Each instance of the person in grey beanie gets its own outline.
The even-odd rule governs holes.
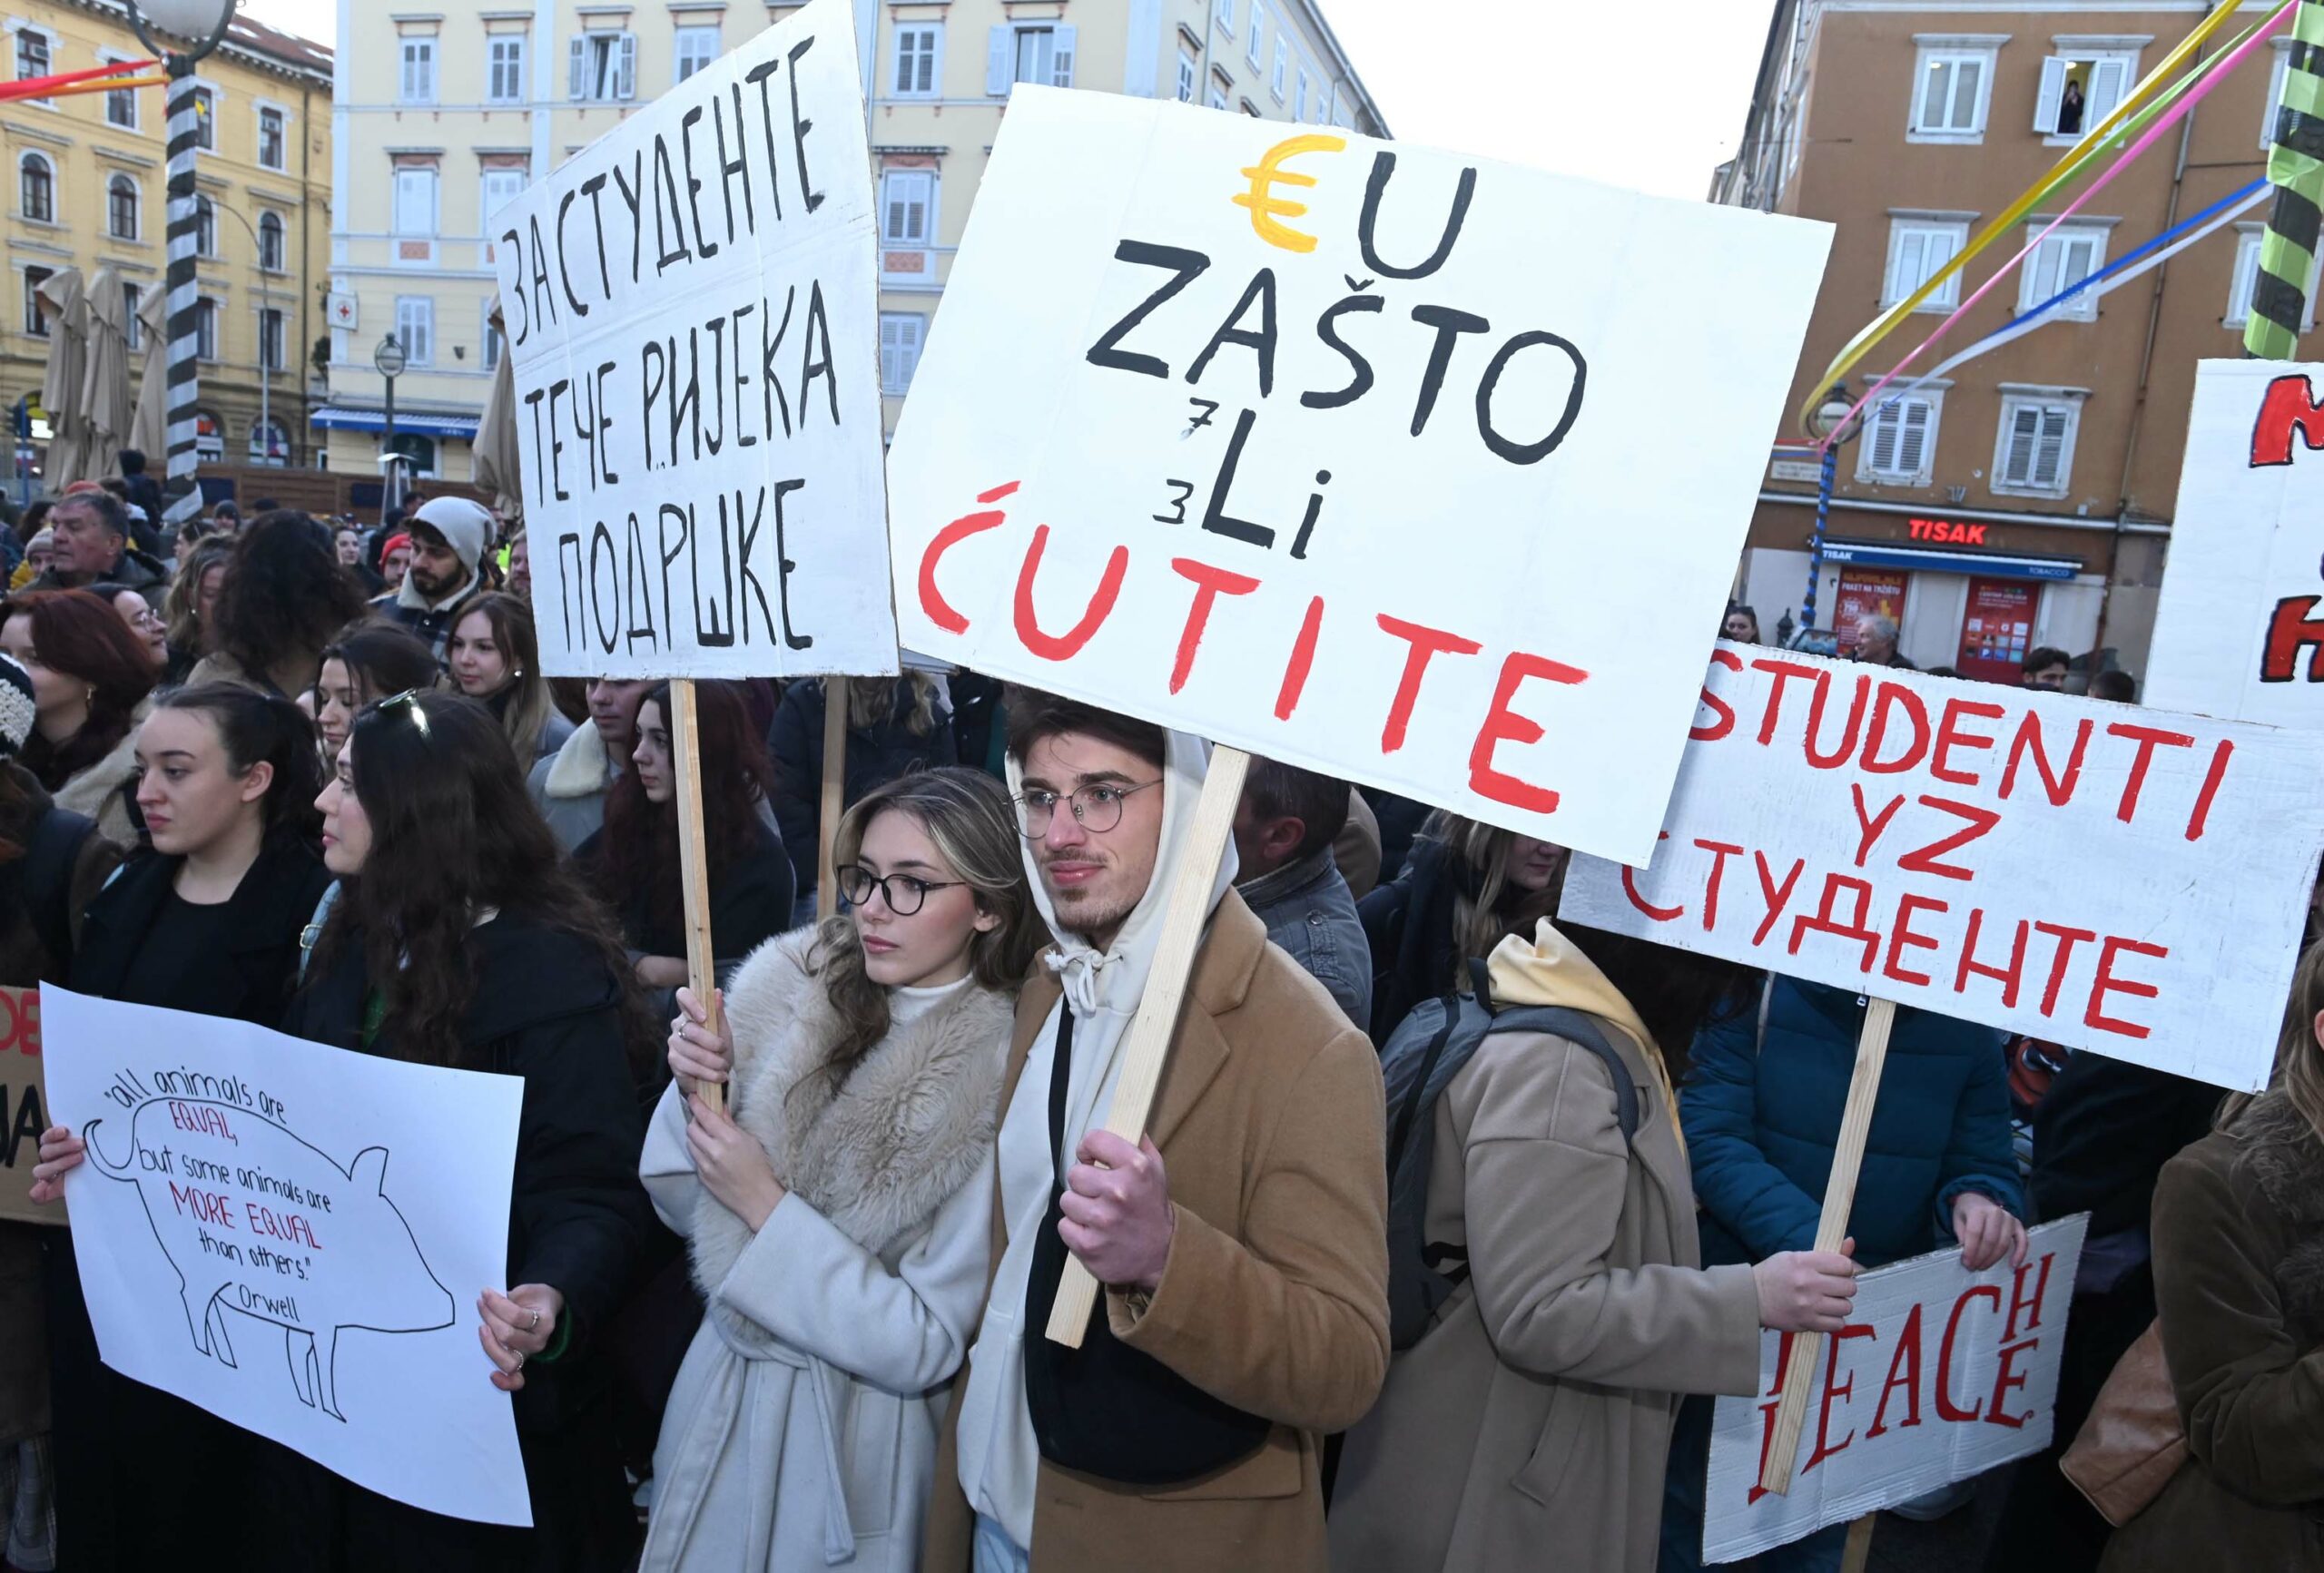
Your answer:
[[[464,498],[441,496],[428,500],[405,521],[412,540],[412,559],[399,590],[374,598],[370,604],[376,614],[404,627],[428,644],[440,664],[444,660],[451,632],[470,602],[486,589],[479,565],[493,536],[493,516],[479,505]]]

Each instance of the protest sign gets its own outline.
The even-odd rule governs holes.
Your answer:
[[[1857,665],[1723,642],[1717,647],[1660,847],[1642,873],[1590,857],[1574,860],[1561,896],[1561,919],[1837,986],[2247,1091],[2265,1085],[2324,835],[2324,736]]]
[[[55,1224],[66,1222],[61,1208],[32,1203],[30,1193],[41,1132],[47,1128],[42,1068],[38,989],[0,988],[0,1219]]]
[[[2034,1228],[2026,1263],[1968,1273],[1955,1247],[1864,1274],[1846,1328],[1828,1338],[1811,1394],[1812,1439],[1785,1494],[1760,1489],[1761,1462],[1773,1431],[1782,1355],[1792,1335],[1763,1332],[1759,1396],[1718,1399],[1706,1490],[1703,1558],[1707,1564],[1738,1561],[1831,1525],[1903,1502],[2048,1447],[2071,1295],[2089,1215],[2078,1214]]]
[[[1829,243],[1822,224],[1644,196],[1506,164],[1178,105],[1018,85],[895,439],[891,518],[900,623],[910,648],[1571,845],[1643,862],[1676,769],[1709,631],[1717,625]]]
[[[2323,386],[2324,366],[2238,360],[2202,362],[2199,369],[2168,562],[2162,584],[2146,685],[2148,702],[2175,710],[2290,727],[2324,728],[2324,452]]]
[[[507,321],[542,668],[551,675],[674,678],[897,671],[887,567],[873,197],[852,12],[842,0],[815,0],[677,85],[535,184],[497,218],[494,254]]]
[[[84,1138],[87,1161],[64,1182],[84,1294],[105,1364],[281,1443],[367,1489],[431,1511],[490,1523],[529,1525],[529,1499],[508,1395],[491,1385],[474,1306],[485,1288],[505,1289],[510,1198],[522,1085],[519,1079],[409,1064],[318,1046],[238,1021],[89,998],[49,986],[41,991],[53,1117]],[[199,1469],[202,1460],[155,1460],[156,1468]]]

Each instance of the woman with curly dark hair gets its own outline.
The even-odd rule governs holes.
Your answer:
[[[521,1529],[443,1518],[366,1490],[283,1449],[267,1451],[258,1499],[271,1505],[270,1567],[330,1571],[352,1566],[447,1568],[616,1569],[626,1568],[637,1536],[612,1422],[608,1369],[596,1342],[624,1292],[651,1216],[636,1175],[644,1127],[632,1071],[655,1046],[611,920],[562,860],[496,720],[471,700],[432,693],[395,696],[361,712],[320,800],[325,862],[341,880],[284,1029],[320,1044],[405,1060],[519,1077],[524,1080],[504,1284],[468,1285],[493,1385],[510,1392],[532,1499],[533,1528]]]
[[[281,508],[264,515],[239,535],[223,578],[207,653],[190,675],[190,683],[235,682],[285,696],[304,693],[315,684],[323,649],[344,625],[365,614],[366,604],[356,581],[340,564],[322,527],[303,512]]]
[[[347,629],[323,649],[312,698],[326,772],[332,770],[358,714],[369,703],[406,692],[437,688],[440,671],[428,646],[396,624],[367,620]]]
[[[34,679],[36,723],[21,762],[54,797],[57,806],[85,815],[116,845],[138,845],[143,828],[133,801],[138,772],[133,752],[135,730],[145,715],[160,670],[152,654],[102,598],[84,590],[24,592],[0,605],[0,651],[15,658]]]
[[[765,940],[790,929],[794,890],[793,865],[767,816],[773,772],[737,684],[699,681],[694,684],[714,955],[722,962],[740,961]],[[639,982],[651,988],[671,989],[688,981],[684,929],[669,684],[653,689],[640,704],[631,767],[608,790],[605,828],[577,847],[574,858],[620,916]]]

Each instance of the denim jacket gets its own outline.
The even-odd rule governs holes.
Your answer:
[[[1321,983],[1356,1026],[1365,1027],[1370,1018],[1372,966],[1369,947],[1349,888],[1327,846],[1237,887],[1246,903],[1265,926],[1269,939]]]

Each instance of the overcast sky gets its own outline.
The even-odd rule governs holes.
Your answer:
[[[1741,129],[1773,0],[1676,0],[1653,7],[1586,0],[1320,0],[1326,15],[1398,139],[1496,156],[1686,199],[1704,196],[1715,166],[1731,153]],[[243,0],[248,15],[327,44],[335,43],[335,0]]]

